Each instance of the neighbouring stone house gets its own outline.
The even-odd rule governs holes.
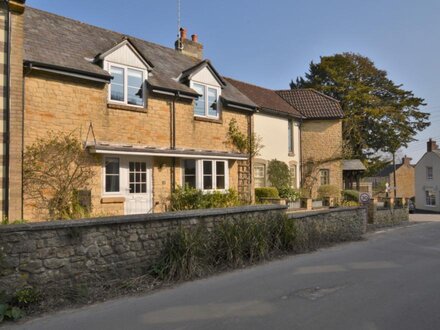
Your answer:
[[[427,151],[417,163],[415,166],[415,205],[416,209],[431,212],[440,212],[440,151],[437,144],[434,140],[430,139],[427,143]]]
[[[166,211],[170,194],[175,187],[186,184],[207,191],[236,188],[244,199],[250,199],[251,187],[248,155],[239,152],[227,140],[228,125],[234,118],[240,131],[247,135],[251,131],[252,115],[257,106],[220,75],[209,61],[203,59],[203,48],[194,34],[189,41],[183,28],[174,48],[169,48],[46,12],[22,6],[21,13],[12,19],[13,33],[17,37],[12,40],[13,62],[18,65],[11,70],[11,80],[21,84],[12,86],[19,96],[11,107],[16,113],[14,120],[21,121],[22,125],[12,126],[10,141],[15,143],[10,151],[10,219],[44,219],[45,215],[22,192],[21,153],[39,138],[44,138],[50,132],[72,133],[83,141],[87,152],[96,155],[97,162],[93,165],[96,175],[89,188],[93,214],[128,214]],[[25,106],[20,103],[23,97]]]
[[[295,179],[291,186],[304,188],[311,192],[312,197],[316,197],[318,186],[331,184],[341,188],[343,184],[342,175],[342,124],[343,112],[338,101],[312,89],[299,89],[275,91],[228,78],[227,79],[258,106],[257,112],[253,117],[255,134],[261,135],[264,147],[260,156],[254,159],[254,182],[255,186],[267,185],[266,166],[268,161],[275,158],[287,163]]]
[[[411,158],[404,156],[402,159],[400,164],[396,164],[396,197],[411,198],[415,197],[415,165],[411,164]],[[394,197],[394,168],[393,164],[389,164],[376,174],[370,177],[363,178],[363,181],[372,183],[373,189],[375,191],[380,191],[383,195],[386,183],[388,183],[390,197]]]
[[[225,78],[255,103],[258,107],[257,113],[253,115],[253,130],[262,140],[263,147],[258,156],[253,159],[253,175],[254,187],[264,187],[270,185],[267,174],[267,170],[269,161],[275,159],[286,163],[290,170],[292,177],[292,187],[299,188],[301,183],[300,170],[300,124],[303,116],[296,109],[291,106],[274,91],[269,89],[247,83],[229,78]]]
[[[342,135],[342,119],[344,115],[341,107],[339,101],[315,90],[311,89],[292,89],[288,90],[280,90],[276,92],[304,117],[301,121],[300,130],[300,136],[301,146],[300,150],[301,166],[301,186],[305,189],[310,191],[312,197],[316,197],[319,186],[328,184],[343,188],[343,159],[342,146],[343,142]]]

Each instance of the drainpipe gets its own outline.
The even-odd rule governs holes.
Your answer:
[[[171,149],[174,150],[176,149],[176,101],[180,94],[178,91],[173,98],[172,104],[171,115],[171,145]],[[172,192],[174,192],[176,187],[176,158],[172,157],[171,179],[171,186]]]
[[[299,123],[299,136],[300,136],[299,140],[300,158],[299,163],[300,161],[300,169],[301,173],[300,178],[300,189],[303,188],[304,181],[303,166],[303,153],[302,140],[303,142],[302,134],[303,118],[300,118]]]
[[[5,158],[3,161],[5,169],[4,170],[4,214],[9,217],[9,175],[10,163],[9,158],[10,149],[9,145],[10,137],[10,75],[11,43],[11,13],[9,7],[9,1],[7,0],[2,1],[5,3],[7,12],[5,25],[7,34],[6,39],[6,61],[5,65],[6,69],[5,71],[6,77],[5,96],[6,100],[5,105],[6,109],[4,111],[4,126],[6,131],[4,136],[5,152],[4,151]]]
[[[252,203],[253,199],[253,191],[252,187],[253,179],[253,170],[252,166],[253,162],[252,155],[253,150],[252,149],[252,116],[253,114],[247,116],[248,122],[248,132],[249,152],[249,188],[248,186],[249,194],[249,198],[250,198],[249,202]]]

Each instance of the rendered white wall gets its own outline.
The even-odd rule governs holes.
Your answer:
[[[415,204],[417,209],[424,210],[440,212],[440,193],[439,195],[440,187],[440,156],[433,152],[427,152],[420,160],[417,164],[415,170],[415,190],[416,200]],[[426,205],[425,192],[428,189],[436,192],[436,207]],[[426,177],[426,167],[433,167],[433,179],[429,181]]]

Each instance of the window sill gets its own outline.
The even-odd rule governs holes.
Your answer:
[[[290,157],[294,157],[295,155],[295,153],[293,152],[288,152],[288,156]]]
[[[124,203],[125,201],[125,197],[102,197],[101,200],[101,204],[109,204]]]
[[[107,103],[107,108],[111,109],[124,110],[128,111],[146,113],[148,108],[129,105],[124,104],[112,103],[108,102],[110,103]]]
[[[221,124],[223,123],[222,119],[217,119],[213,118],[203,117],[194,116],[194,120],[197,121],[207,122]]]

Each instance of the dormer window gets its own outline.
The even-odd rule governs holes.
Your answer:
[[[110,84],[109,100],[112,102],[124,103],[125,104],[143,107],[145,103],[144,94],[145,85],[144,83],[146,75],[144,71],[117,64],[109,64],[110,69],[110,73],[113,77]]]
[[[195,100],[194,109],[194,115],[200,117],[205,117],[217,119],[219,118],[219,88],[213,87],[206,85],[193,82],[192,87],[200,96]]]

